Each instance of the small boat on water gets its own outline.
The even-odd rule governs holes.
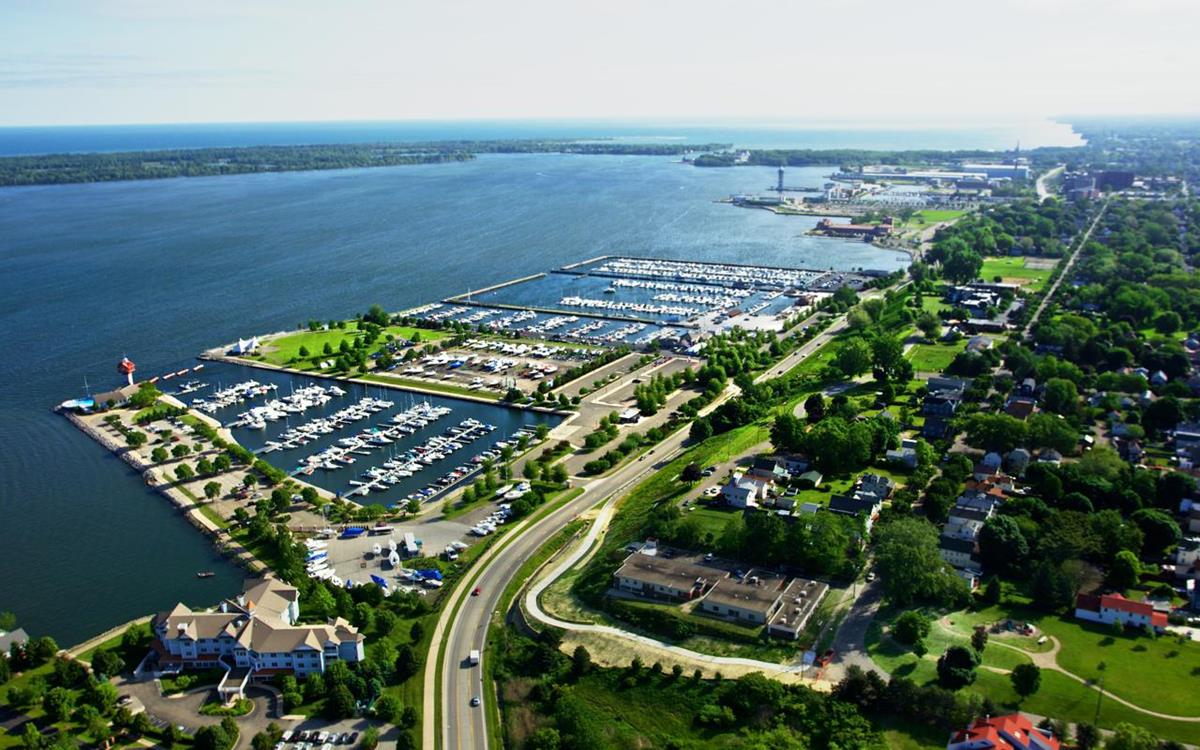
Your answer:
[[[215,573],[212,571],[200,571],[196,573],[197,578],[209,578],[215,576]]]

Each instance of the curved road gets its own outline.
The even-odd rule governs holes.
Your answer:
[[[523,521],[513,525],[499,547],[493,547],[476,562],[474,578],[470,576],[451,593],[436,626],[424,676],[425,705],[421,746],[433,749],[440,732],[442,750],[488,748],[486,705],[470,706],[474,696],[486,701],[482,666],[472,668],[467,661],[470,650],[485,651],[487,630],[504,588],[515,576],[523,563],[577,515],[602,501],[617,496],[679,455],[690,428],[687,424],[653,449],[654,461],[636,460],[620,467],[610,475],[590,480],[574,480],[583,487],[583,493],[535,522]],[[783,374],[818,349],[846,327],[845,315],[837,317],[830,326],[756,378],[756,383]],[[739,391],[732,385],[701,413],[709,412]],[[441,702],[440,727],[434,703]],[[469,595],[477,586],[481,593],[476,598]],[[435,684],[440,675],[440,690]],[[442,653],[443,638],[445,642],[444,659]]]
[[[476,579],[457,589],[443,611],[450,613],[458,600],[465,600],[450,626],[442,670],[442,711],[441,728],[444,750],[484,748],[488,746],[485,706],[472,707],[471,700],[476,696],[485,699],[482,667],[471,667],[468,662],[469,651],[476,650],[484,652],[488,626],[503,590],[516,574],[523,563],[572,519],[604,498],[617,495],[659,468],[679,452],[688,432],[686,425],[654,449],[660,462],[635,461],[622,467],[613,474],[593,480],[584,487],[583,493],[524,529],[514,528],[507,545],[480,561],[481,567]],[[427,705],[425,726],[427,736],[434,715]],[[437,657],[431,647],[430,668],[435,666]],[[433,748],[432,737],[426,736],[425,746]],[[476,586],[481,590],[480,596],[469,596]],[[427,670],[426,683],[428,689],[432,670]],[[445,619],[439,620],[439,632]],[[434,632],[435,645],[439,634]]]

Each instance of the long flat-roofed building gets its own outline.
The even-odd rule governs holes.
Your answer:
[[[710,589],[723,572],[715,568],[699,565],[689,558],[678,558],[657,554],[647,554],[639,551],[630,555],[614,575],[614,583],[617,590],[653,598],[690,600]]]
[[[722,580],[700,603],[701,610],[707,613],[738,621],[765,625],[781,607],[788,579],[776,574],[752,571],[740,580],[732,578]]]

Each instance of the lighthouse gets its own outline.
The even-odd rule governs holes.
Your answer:
[[[136,369],[135,363],[126,357],[123,357],[121,361],[118,363],[117,372],[125,376],[129,386],[134,384],[133,375]]]
[[[784,168],[780,166],[777,172],[777,185],[776,190],[781,193],[784,191]]]

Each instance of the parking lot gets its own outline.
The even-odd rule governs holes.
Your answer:
[[[413,380],[453,385],[471,390],[502,392],[513,386],[527,392],[535,390],[540,382],[549,381],[562,372],[591,360],[598,352],[596,348],[547,342],[478,338],[428,354],[420,354],[400,362],[390,369],[391,374]]]

